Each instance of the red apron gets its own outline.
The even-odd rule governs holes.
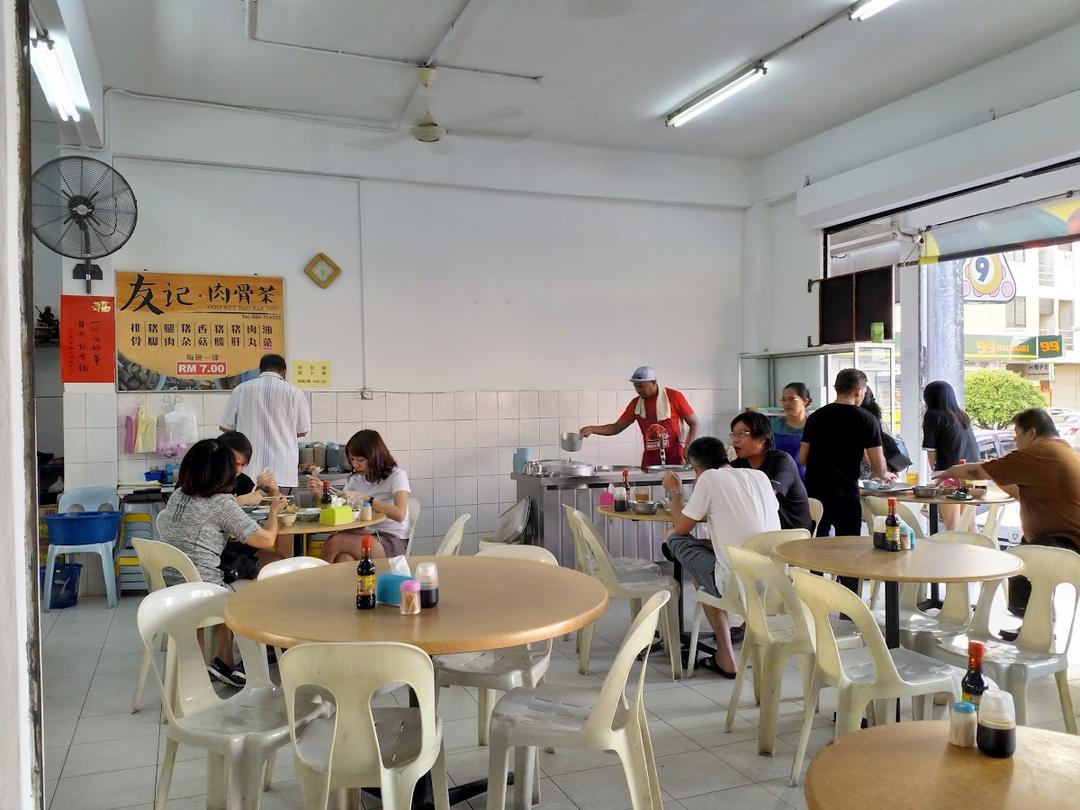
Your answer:
[[[665,463],[679,465],[684,464],[683,448],[680,441],[680,418],[673,406],[671,418],[663,421],[656,420],[656,409],[658,397],[653,397],[645,400],[645,417],[634,417],[642,433],[644,448],[641,467],[660,465],[661,461],[660,457],[661,441],[665,441]]]

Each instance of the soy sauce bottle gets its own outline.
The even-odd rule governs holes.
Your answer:
[[[376,605],[376,568],[371,556],[371,549],[372,539],[369,535],[362,538],[362,555],[357,567],[356,594],[356,606],[357,610],[373,609]]]
[[[887,502],[888,504],[888,514],[885,521],[885,529],[886,549],[889,551],[901,551],[900,524],[896,511],[896,506],[897,502],[895,498],[889,498]]]
[[[330,484],[327,480],[322,482],[323,490],[320,500],[320,504],[327,506],[331,505],[332,501],[332,497],[330,491]]]
[[[961,682],[961,700],[970,702],[978,708],[983,694],[987,688],[987,684],[982,672],[982,661],[985,649],[983,643],[976,641],[969,641],[968,650],[968,664],[967,671]]]

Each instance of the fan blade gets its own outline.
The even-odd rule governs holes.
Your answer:
[[[517,141],[529,139],[533,136],[535,130],[529,129],[525,129],[501,131],[492,131],[454,128],[446,130],[449,136],[467,137],[481,139],[509,141]]]

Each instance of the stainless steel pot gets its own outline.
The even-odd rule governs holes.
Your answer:
[[[579,432],[563,432],[560,437],[560,446],[562,450],[572,453],[581,449],[583,438]]]
[[[524,474],[529,475],[559,477],[588,477],[593,475],[595,471],[593,466],[585,463],[558,459],[545,459],[543,460],[535,460],[527,462],[523,470]]]

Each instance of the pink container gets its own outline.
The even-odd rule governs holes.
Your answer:
[[[610,508],[614,506],[614,494],[607,491],[602,491],[599,496],[599,506]]]

